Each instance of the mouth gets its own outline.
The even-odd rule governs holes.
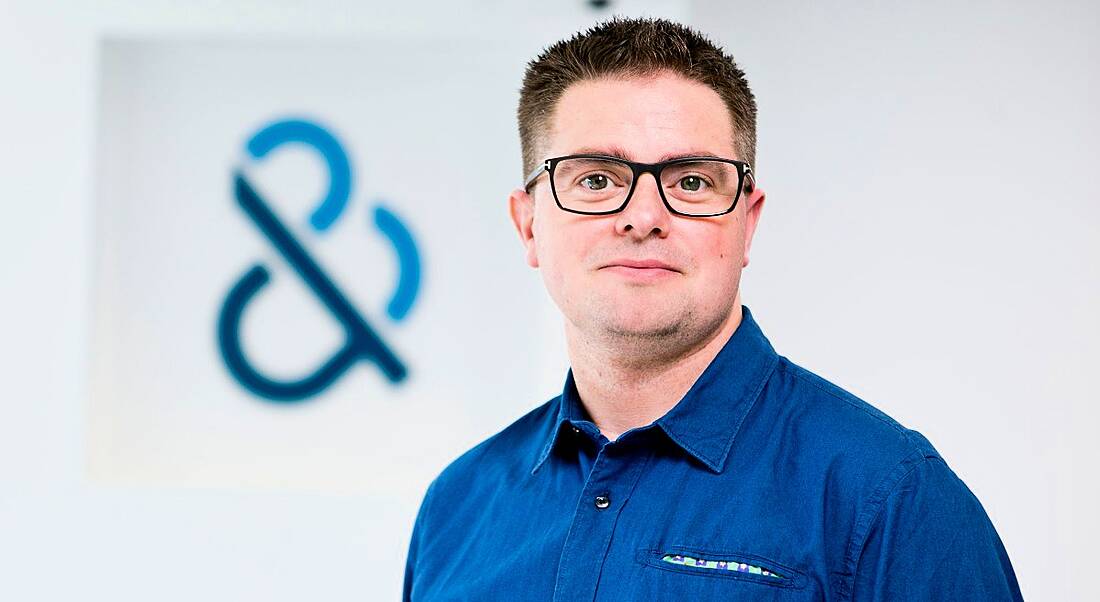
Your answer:
[[[602,266],[599,271],[613,273],[633,281],[649,282],[680,274],[680,270],[668,264],[658,260],[643,260],[619,259]]]
[[[678,273],[681,271],[674,267],[661,261],[652,259],[642,260],[619,259],[611,261],[600,269],[613,268],[624,268],[640,270],[664,270]]]

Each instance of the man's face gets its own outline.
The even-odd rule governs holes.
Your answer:
[[[577,215],[560,210],[555,203],[545,173],[532,185],[530,195],[519,188],[510,197],[511,214],[525,247],[528,264],[540,269],[548,291],[567,319],[567,326],[588,336],[640,342],[656,340],[692,342],[709,333],[714,336],[740,301],[738,293],[741,270],[747,265],[750,242],[763,204],[763,192],[743,193],[734,212],[719,217],[693,218],[672,215],[663,204],[654,177],[642,175],[624,212],[603,216]],[[631,160],[651,163],[677,157],[707,155],[736,159],[731,118],[719,95],[708,87],[669,73],[643,79],[604,79],[573,84],[560,99],[543,150],[545,157],[582,153],[622,155]]]

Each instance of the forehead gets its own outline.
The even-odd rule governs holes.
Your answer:
[[[548,156],[616,149],[625,152],[632,160],[654,162],[674,156],[707,154],[736,159],[732,121],[727,108],[717,92],[705,85],[671,73],[642,78],[604,78],[579,82],[567,88],[556,106],[547,140]]]

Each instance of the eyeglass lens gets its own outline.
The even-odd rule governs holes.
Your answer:
[[[616,210],[622,206],[633,185],[633,173],[629,165],[605,159],[586,158],[573,158],[560,160],[554,169],[553,182],[558,201],[564,208],[574,211],[596,213]],[[725,212],[730,209],[738,193],[740,181],[738,168],[732,164],[720,161],[695,160],[668,164],[661,173],[661,189],[670,206],[677,211],[689,215],[705,215]]]

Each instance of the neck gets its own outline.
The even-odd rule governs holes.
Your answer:
[[[611,442],[630,429],[648,425],[662,416],[679,402],[737,329],[743,319],[739,293],[729,316],[716,328],[693,341],[671,346],[663,341],[652,342],[641,349],[637,344],[611,344],[605,339],[592,340],[566,325],[567,343],[574,378],[582,403],[603,435]]]

